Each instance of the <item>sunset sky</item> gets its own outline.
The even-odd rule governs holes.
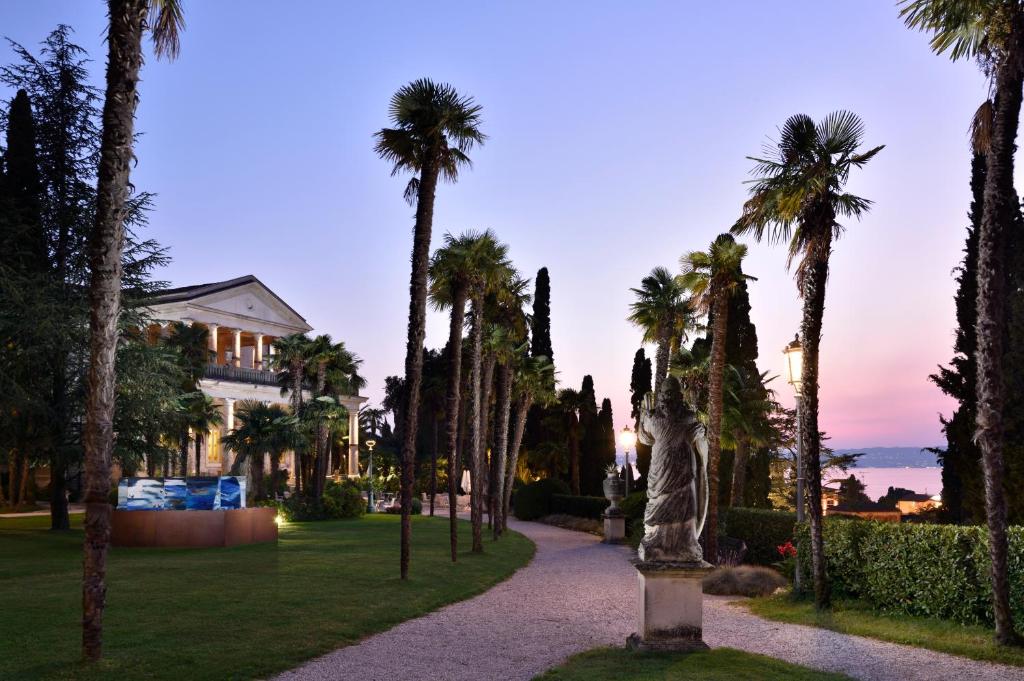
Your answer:
[[[822,347],[821,421],[836,447],[941,443],[938,416],[952,407],[926,377],[950,357],[954,324],[952,271],[961,257],[969,198],[968,121],[988,90],[975,65],[932,55],[924,35],[905,29],[893,2],[872,0],[700,3],[542,2],[476,3],[187,2],[181,57],[172,64],[149,59],[143,71],[135,185],[158,193],[150,231],[174,256],[163,278],[179,286],[254,274],[305,316],[318,331],[329,333],[363,357],[371,401],[379,401],[385,376],[402,372],[413,211],[401,198],[407,177],[390,177],[390,167],[373,154],[372,132],[387,125],[387,100],[400,85],[423,76],[450,83],[483,105],[484,130],[490,137],[458,184],[438,188],[434,244],[447,232],[490,227],[509,245],[516,264],[528,277],[543,265],[551,270],[553,343],[560,381],[576,388],[586,372],[594,376],[598,397],[611,397],[619,429],[628,421],[630,366],[641,335],[625,321],[632,287],[656,264],[676,269],[682,252],[705,247],[739,216],[751,161],[788,116],[802,111],[817,119],[836,109],[850,109],[865,119],[868,145],[886,144],[885,150],[851,180],[850,189],[876,202],[863,222],[849,224],[833,255]],[[782,372],[781,349],[796,332],[801,305],[782,248],[752,243],[747,265],[763,370]],[[0,34],[32,48],[58,23],[70,24],[95,61],[94,79],[103,81],[105,5],[97,0],[39,0],[0,7]],[[431,313],[427,344],[441,348],[447,333],[444,317]],[[793,397],[780,378],[773,383],[787,404]],[[0,62],[9,63],[12,51],[0,45]]]

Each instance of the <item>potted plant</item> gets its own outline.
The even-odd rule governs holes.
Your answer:
[[[619,468],[614,464],[609,464],[606,469],[606,477],[603,483],[604,496],[610,501],[610,506],[605,510],[605,515],[610,516],[615,516],[622,515],[622,511],[618,504],[624,498],[625,488],[625,482],[619,475]]]

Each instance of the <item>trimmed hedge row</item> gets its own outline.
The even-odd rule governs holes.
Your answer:
[[[524,485],[514,492],[513,503],[513,512],[516,518],[523,520],[535,520],[552,513],[551,507],[552,497],[556,495],[568,495],[570,491],[569,487],[565,482],[555,479],[544,479]]]
[[[605,497],[589,496],[576,496],[561,494],[554,494],[551,499],[550,509],[552,514],[562,514],[585,518],[601,520],[605,509],[609,506],[609,502]]]
[[[885,523],[847,519],[825,519],[823,531],[830,586],[837,594],[861,599],[882,612],[943,618],[966,624],[992,624],[987,530],[982,526],[967,526]],[[1024,527],[1010,527],[1009,578],[1011,589],[1011,606],[1017,622],[1024,618]],[[809,526],[803,524],[797,528],[797,543],[801,566],[809,582],[810,560]]]
[[[795,513],[776,510],[732,507],[721,509],[720,531],[725,536],[741,540],[746,544],[747,552],[744,558],[745,563],[769,566],[782,560],[777,547],[794,539],[796,520]]]

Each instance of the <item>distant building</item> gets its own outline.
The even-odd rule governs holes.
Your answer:
[[[827,485],[822,485],[822,510],[825,515],[828,515],[830,509],[835,507],[840,504],[839,491],[840,491],[838,487],[831,487]]]
[[[826,510],[826,516],[835,516],[852,517],[883,522],[901,522],[902,515],[899,509],[875,503],[868,502],[852,505],[839,504],[832,506]]]
[[[940,495],[936,495],[920,494],[911,492],[903,495],[897,500],[896,505],[900,512],[906,515],[910,515],[939,508],[942,504]]]
[[[166,334],[171,321],[204,326],[208,329],[210,360],[198,387],[223,408],[223,425],[203,439],[200,470],[207,475],[227,474],[232,462],[231,452],[221,446],[221,436],[235,428],[234,413],[236,401],[248,400],[289,405],[290,398],[287,392],[282,394],[272,360],[275,353],[274,340],[290,334],[310,332],[312,328],[301,315],[254,276],[249,275],[225,281],[163,290],[147,303],[147,311],[154,322],[149,329],[150,339],[154,341]],[[350,440],[343,472],[357,477],[359,440],[358,412],[367,398],[359,396],[342,396],[339,401],[348,410]],[[288,453],[282,462],[292,474],[295,470],[293,453]]]

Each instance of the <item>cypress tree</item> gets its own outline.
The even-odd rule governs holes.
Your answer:
[[[943,513],[949,521],[957,523],[984,520],[984,495],[980,466],[980,452],[973,440],[976,411],[976,310],[978,233],[981,219],[986,162],[984,156],[976,153],[972,159],[971,180],[972,201],[968,213],[969,222],[962,261],[957,270],[957,291],[954,298],[957,323],[953,349],[954,355],[948,367],[939,366],[939,372],[929,377],[943,392],[957,400],[959,405],[950,418],[940,417],[946,440],[946,450],[937,450],[938,460],[942,467]]]
[[[641,348],[634,354],[634,359],[630,384],[631,394],[631,416],[634,421],[634,431],[638,431],[639,425],[640,410],[644,396],[652,391],[653,370],[651,360],[645,356],[645,349]],[[636,463],[640,478],[638,482],[638,487],[645,487],[651,459],[651,447],[637,441],[635,447]]]
[[[41,223],[42,189],[36,143],[36,127],[28,94],[25,89],[19,89],[11,102],[6,125],[6,148],[4,156],[5,176],[5,219],[3,223],[2,246],[4,263],[23,275],[36,275],[45,272],[47,259],[46,239]]]
[[[581,467],[580,471],[581,493],[585,495],[601,495],[601,482],[604,476],[602,462],[605,447],[601,425],[599,421],[594,382],[591,375],[585,375],[580,389],[581,407],[579,416],[581,436],[580,442],[581,450]]]
[[[605,470],[609,464],[615,463],[616,451],[616,444],[613,413],[610,398],[603,398],[600,410],[598,413],[598,421],[603,444],[604,445],[601,451],[601,458],[598,468],[601,477],[603,480]]]
[[[548,269],[543,266],[537,273],[533,303],[533,314],[531,324],[532,335],[531,342],[531,357],[545,356],[554,364],[550,324],[550,283]]]

